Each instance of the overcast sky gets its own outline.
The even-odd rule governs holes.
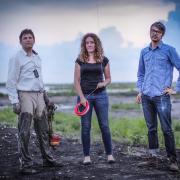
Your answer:
[[[93,32],[99,35],[102,41],[106,56],[110,59],[112,81],[117,82],[136,81],[136,75],[140,50],[150,42],[149,35],[149,26],[155,21],[160,21],[164,22],[167,28],[167,32],[164,38],[164,42],[174,46],[180,54],[180,44],[179,40],[180,32],[180,3],[176,0],[153,0],[149,1],[143,0],[93,0],[89,1],[79,0],[37,0],[0,0],[0,82],[5,82],[7,78],[7,71],[9,58],[20,48],[18,37],[22,29],[30,28],[34,31],[36,39],[36,43],[35,47],[43,61],[43,74],[45,83],[73,83],[74,62],[78,55],[82,36],[88,32]]]

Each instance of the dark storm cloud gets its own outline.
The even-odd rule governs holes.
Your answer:
[[[175,10],[170,12],[168,16],[168,21],[164,24],[166,24],[166,28],[167,30],[165,36],[165,41],[176,48],[179,54],[180,54],[180,50],[179,41],[178,37],[180,36],[180,31],[179,33],[180,25],[180,1],[178,0],[164,0],[165,3],[169,3],[171,2],[175,3]]]
[[[175,11],[170,12],[168,18],[169,22],[170,21],[172,20],[177,22],[180,27],[180,3],[179,1],[176,5],[176,7]]]
[[[168,16],[168,21],[176,21],[180,27],[180,1],[178,0],[162,0],[166,3],[168,3],[172,2],[170,3],[174,2],[176,7],[175,10],[170,12]]]
[[[32,7],[40,8],[47,7],[51,8],[53,7],[66,8],[64,9],[69,8],[78,9],[82,7],[86,7],[91,8],[92,4],[93,6],[93,1],[96,1],[94,0],[89,1],[75,0],[77,1],[71,0],[66,0],[68,1],[60,0],[50,0],[52,1],[46,0],[28,0],[30,1],[22,0],[13,0],[15,1],[9,0],[1,0],[0,3],[0,11],[3,12],[11,11],[15,11],[19,9],[19,10],[23,8],[28,8]]]

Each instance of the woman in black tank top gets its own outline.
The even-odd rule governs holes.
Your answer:
[[[108,100],[108,96],[106,92],[106,87],[111,81],[110,69],[109,65],[109,61],[104,55],[102,45],[100,40],[97,35],[92,33],[87,33],[83,38],[81,42],[81,50],[79,55],[75,63],[74,81],[74,85],[78,96],[78,102],[85,106],[87,100],[89,103],[90,109],[85,115],[81,116],[81,135],[83,147],[84,159],[83,164],[88,165],[86,164],[91,164],[90,153],[90,135],[91,125],[92,111],[94,107],[94,111],[95,110],[101,131],[104,145],[107,156],[107,163],[111,163],[115,162],[112,152],[111,134],[110,132],[108,118],[108,107],[109,103]]]

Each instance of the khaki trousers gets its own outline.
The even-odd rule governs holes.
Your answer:
[[[50,152],[49,143],[49,129],[47,117],[47,113],[46,106],[44,100],[44,94],[40,92],[26,92],[20,91],[19,94],[19,99],[21,108],[21,112],[18,118],[18,134],[19,138],[18,139],[19,150],[20,158],[19,156],[21,167],[22,168],[28,167],[33,165],[30,153],[29,152],[29,146],[31,123],[33,119],[34,121],[34,127],[38,140],[40,146],[41,154],[44,162],[45,161],[53,161],[53,159]]]

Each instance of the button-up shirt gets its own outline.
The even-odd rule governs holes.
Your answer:
[[[168,87],[170,88],[172,84],[173,76],[173,70],[174,66],[179,71],[179,75],[176,86],[176,91],[180,93],[180,58],[175,49],[175,48],[172,47],[166,44],[165,44],[161,41],[157,47],[153,49],[151,46],[151,44],[147,47],[142,50],[140,55],[139,66],[137,75],[138,79],[137,84],[138,91],[144,94],[152,97],[157,96],[164,94],[164,90]]]
[[[27,56],[27,54],[24,50],[20,50],[15,56],[11,58],[9,62],[8,75],[8,79],[6,85],[8,92],[9,98],[12,104],[17,103],[19,102],[18,95],[18,90],[25,91],[42,91],[44,88],[42,79],[41,66],[41,60],[38,55],[34,53],[30,56]],[[35,77],[34,70],[37,70],[39,77]]]

